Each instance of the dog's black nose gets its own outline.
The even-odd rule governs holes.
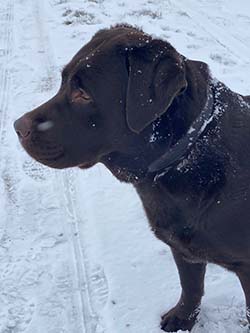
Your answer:
[[[31,133],[32,121],[28,116],[25,115],[23,116],[14,122],[14,127],[16,132],[19,137],[19,138],[23,139],[24,138],[28,138]]]

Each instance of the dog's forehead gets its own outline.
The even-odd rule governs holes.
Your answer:
[[[73,76],[73,75],[81,72],[86,74],[86,76],[94,74],[102,73],[108,68],[109,72],[111,71],[111,67],[114,69],[122,57],[122,53],[124,55],[131,50],[138,49],[144,50],[144,55],[154,56],[155,52],[157,57],[159,54],[171,56],[178,62],[179,57],[172,46],[168,42],[154,38],[148,34],[134,27],[123,25],[118,25],[111,28],[98,31],[88,43],[82,47],[72,59],[65,67],[63,71],[63,77]],[[148,53],[145,51],[144,47],[147,47]]]
[[[111,28],[98,31],[88,43],[82,47],[72,59],[65,67],[63,71],[65,73],[75,71],[79,68],[80,70],[82,67],[91,68],[92,63],[102,63],[107,57],[111,57],[117,47],[123,48],[125,50],[136,42],[138,43],[143,42],[147,42],[151,40],[151,36],[136,28],[130,26],[124,25],[118,25]]]
[[[126,41],[129,39],[135,39],[145,37],[149,38],[148,37],[150,36],[138,28],[134,27],[135,26],[126,25],[122,24],[124,25],[117,25],[108,29],[104,29],[100,30],[93,36],[92,41],[96,40],[103,41],[111,41],[115,42],[118,40],[122,41]]]
[[[110,52],[109,54],[106,49],[104,53],[102,48],[98,49],[88,53],[83,52],[78,56],[80,57],[75,58],[64,68],[63,72],[69,73],[68,77],[69,76],[73,77],[76,74],[85,74],[87,78],[88,76],[93,74],[98,75],[98,73],[102,73],[110,67],[110,63],[114,63],[116,61],[115,57],[112,57]]]

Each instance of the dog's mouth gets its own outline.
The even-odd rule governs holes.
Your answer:
[[[28,154],[38,162],[49,167],[57,169],[61,169],[73,167],[78,167],[82,169],[87,169],[95,165],[97,161],[77,162],[76,158],[67,153],[63,146],[52,142],[46,141],[41,142],[40,140],[36,140],[20,140],[23,147]]]
[[[65,155],[65,152],[62,146],[51,142],[37,142],[34,140],[28,140],[30,141],[20,139],[20,141],[23,147],[30,156],[40,163],[53,168],[61,168],[65,167],[65,163],[64,159]]]

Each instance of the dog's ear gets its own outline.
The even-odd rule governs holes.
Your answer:
[[[137,133],[141,132],[144,128],[167,111],[172,102],[177,95],[186,88],[187,84],[182,56],[178,54],[176,50],[169,44],[160,40],[152,40],[151,38],[143,42],[140,40],[140,45],[130,46],[127,53],[128,82],[126,102],[126,110],[127,122],[130,129]]]

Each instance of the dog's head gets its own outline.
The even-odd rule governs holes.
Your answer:
[[[50,100],[36,109],[26,114],[15,122],[15,128],[23,146],[29,154],[39,162],[54,168],[63,168],[76,166],[89,167],[100,161],[103,157],[115,152],[132,150],[137,155],[136,146],[143,150],[148,142],[145,138],[145,131],[153,122],[167,111],[175,97],[183,91],[187,85],[183,63],[183,59],[170,44],[153,38],[139,30],[129,26],[116,26],[110,29],[98,32],[87,45],[80,50],[62,72],[62,82],[58,93]]]

